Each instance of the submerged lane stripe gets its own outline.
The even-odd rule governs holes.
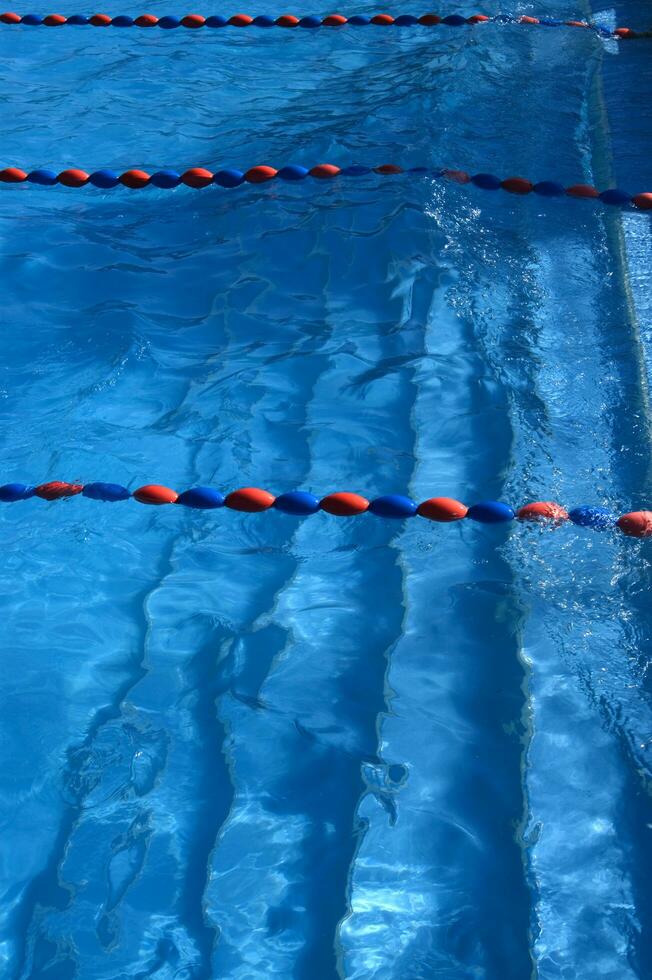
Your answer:
[[[543,197],[568,197],[599,200],[605,204],[634,208],[645,211],[652,210],[652,191],[633,194],[618,188],[607,189],[601,192],[590,185],[578,184],[566,187],[557,182],[548,180],[535,183],[521,177],[500,178],[488,173],[469,174],[463,171],[450,169],[436,170],[425,167],[403,168],[392,163],[373,167],[357,165],[342,167],[330,164],[319,164],[309,169],[299,165],[287,165],[279,169],[264,165],[255,166],[245,171],[226,169],[215,172],[199,167],[191,168],[182,173],[171,170],[158,171],[152,174],[138,169],[130,169],[121,173],[106,168],[90,173],[74,167],[57,173],[51,170],[39,169],[29,172],[16,167],[10,167],[0,170],[0,183],[14,185],[26,182],[47,187],[61,185],[71,188],[79,188],[89,185],[105,190],[121,186],[136,190],[152,186],[162,189],[172,189],[182,185],[197,189],[215,185],[225,188],[234,188],[245,183],[261,184],[276,180],[299,182],[309,177],[324,181],[340,177],[354,178],[372,174],[391,176],[403,174],[409,177],[443,179],[460,184],[472,184],[484,190],[495,191],[500,189],[516,195],[538,194]]]
[[[63,16],[59,14],[20,14],[13,12],[0,13],[0,23],[9,26],[19,25],[52,27],[71,26],[162,28],[167,30],[179,28],[193,29],[234,27],[241,28],[252,26],[263,28],[278,27],[289,29],[298,27],[311,29],[350,26],[392,26],[399,27],[472,26],[484,23],[509,24],[551,27],[571,27],[587,29],[601,36],[622,39],[634,39],[652,36],[652,31],[637,32],[624,26],[612,31],[600,25],[579,19],[566,21],[528,16],[497,15],[492,17],[481,14],[466,17],[456,14],[442,16],[431,13],[419,16],[406,14],[395,17],[385,13],[345,16],[338,14],[331,14],[325,17],[308,16],[298,17],[287,13],[279,16],[236,14],[231,16],[215,15],[206,18],[197,14],[188,14],[180,17],[172,15],[160,17],[150,14],[133,17],[126,15],[111,16],[104,14]]]
[[[485,524],[500,524],[514,521],[545,522],[556,526],[568,521],[580,526],[602,531],[618,527],[626,536],[640,538],[652,537],[652,511],[647,510],[627,513],[619,517],[609,509],[599,506],[583,505],[568,511],[556,502],[542,501],[528,503],[516,511],[510,505],[496,501],[484,501],[468,507],[459,501],[446,497],[432,497],[418,504],[404,495],[388,494],[370,500],[354,492],[333,492],[320,499],[307,491],[292,491],[276,496],[264,489],[251,487],[241,488],[224,495],[213,488],[199,486],[179,493],[171,488],[156,484],[145,485],[133,491],[119,484],[96,482],[87,484],[53,481],[33,486],[17,483],[0,485],[0,501],[10,503],[21,501],[34,497],[51,501],[82,495],[94,500],[116,502],[132,498],[143,504],[156,505],[176,504],[195,509],[212,510],[224,507],[243,512],[254,513],[275,509],[291,515],[305,517],[321,511],[340,517],[353,517],[368,512],[383,518],[403,520],[417,516],[440,523],[449,523],[466,519]]]

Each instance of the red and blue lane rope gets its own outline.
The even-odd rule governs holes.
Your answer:
[[[485,501],[469,506],[449,497],[433,497],[418,503],[400,494],[387,494],[370,500],[356,493],[346,492],[330,493],[320,499],[306,491],[295,490],[276,496],[264,489],[248,487],[235,490],[225,495],[213,488],[200,486],[180,492],[158,484],[147,484],[133,491],[119,484],[96,482],[86,484],[53,481],[34,486],[14,482],[0,486],[0,501],[8,503],[21,501],[34,497],[50,501],[81,495],[97,501],[118,502],[133,498],[142,504],[159,505],[173,504],[195,509],[212,510],[224,507],[241,512],[254,513],[275,509],[287,514],[305,517],[321,511],[340,517],[353,517],[368,512],[382,518],[406,519],[418,516],[438,523],[450,523],[465,519],[485,524],[499,524],[518,520],[528,522],[536,521],[559,525],[569,521],[575,525],[601,530],[617,528],[627,536],[639,538],[652,537],[652,510],[631,512],[620,516],[605,507],[586,505],[567,510],[558,503],[547,501],[530,502],[516,510],[504,502]]]
[[[331,164],[319,164],[310,168],[298,165],[287,165],[279,169],[264,165],[254,166],[245,171],[234,169],[223,169],[216,172],[200,167],[194,167],[182,172],[166,169],[151,174],[141,169],[130,169],[120,173],[106,168],[90,173],[75,167],[58,172],[47,169],[37,169],[30,172],[13,166],[0,169],[0,182],[9,185],[28,183],[48,187],[60,185],[70,188],[79,188],[89,185],[105,190],[122,186],[136,191],[150,186],[162,189],[172,189],[182,185],[196,189],[217,186],[231,189],[247,183],[257,185],[276,180],[294,183],[310,178],[325,181],[341,178],[355,178],[373,174],[385,176],[405,175],[409,177],[443,179],[463,185],[470,184],[487,191],[502,190],[512,194],[523,196],[533,193],[543,197],[566,197],[598,200],[605,204],[647,211],[652,209],[652,191],[633,194],[617,187],[600,191],[588,184],[563,185],[554,181],[546,180],[535,183],[522,177],[509,177],[504,179],[489,173],[469,174],[460,170],[419,167],[405,168],[391,163],[372,167],[357,165],[341,167]]]
[[[579,20],[562,20],[524,16],[474,14],[469,17],[453,14],[442,16],[432,13],[421,15],[402,14],[396,17],[385,13],[370,15],[355,14],[349,17],[335,13],[325,17],[309,16],[297,17],[290,14],[252,16],[240,13],[227,17],[223,15],[204,17],[198,14],[188,14],[180,17],[171,15],[160,17],[150,14],[133,17],[126,15],[111,16],[103,14],[65,16],[60,14],[20,14],[13,12],[0,13],[0,23],[8,26],[17,25],[54,27],[71,26],[159,28],[167,30],[181,28],[195,30],[203,28],[250,27],[268,28],[277,27],[288,29],[299,28],[307,29],[374,26],[392,26],[402,28],[448,26],[452,27],[473,26],[486,23],[526,25],[548,27],[569,27],[586,29],[606,38],[634,39],[652,36],[650,31],[638,32],[626,27],[619,27],[612,31],[598,24]]]

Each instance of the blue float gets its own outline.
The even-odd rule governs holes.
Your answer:
[[[52,186],[57,183],[58,175],[53,171],[45,169],[37,169],[27,175],[27,180],[32,183],[44,186]]]
[[[543,181],[534,185],[533,191],[539,195],[547,197],[564,196],[566,192],[564,186],[556,182],[550,181]]]
[[[155,172],[150,179],[150,184],[158,188],[167,189],[177,187],[181,181],[181,177],[179,173],[172,170],[168,169]]]
[[[82,493],[85,497],[95,500],[109,502],[115,502],[129,499],[131,496],[129,489],[119,484],[100,482],[85,484]]]
[[[225,170],[221,170],[214,174],[213,182],[218,185],[227,188],[233,188],[242,184],[245,179],[243,172],[235,169],[227,169]]]
[[[498,190],[501,186],[502,182],[501,179],[494,175],[486,173],[480,173],[471,177],[471,181],[480,188],[487,190]]]
[[[277,177],[283,180],[290,181],[294,181],[301,180],[307,177],[309,173],[308,169],[299,165],[287,165],[277,171]]]
[[[354,177],[367,175],[373,172],[371,167],[360,165],[351,165],[341,169],[342,175]]]
[[[120,175],[112,170],[105,169],[94,172],[90,175],[89,180],[90,183],[99,188],[108,189],[115,187],[120,183]]]
[[[415,516],[417,512],[417,504],[408,497],[396,494],[387,494],[372,500],[369,506],[369,511],[375,515],[386,518],[403,519]]]
[[[604,191],[599,194],[599,197],[602,202],[610,205],[623,206],[631,203],[632,195],[618,188],[612,188]]]
[[[273,505],[275,509],[279,510],[285,513],[298,516],[306,516],[316,513],[320,508],[319,500],[313,495],[304,491],[291,491],[277,496]]]
[[[482,523],[500,523],[514,520],[515,516],[514,510],[508,505],[504,503],[495,501],[485,501],[474,505],[469,508],[467,514],[467,518]]]
[[[212,488],[200,486],[186,490],[177,497],[176,503],[188,507],[199,509],[215,509],[224,506],[225,499],[222,493]]]
[[[34,487],[18,483],[10,483],[0,487],[0,501],[5,502],[14,502],[26,499],[34,495]]]
[[[569,517],[572,522],[579,526],[588,527],[599,530],[605,530],[615,526],[617,518],[615,514],[606,508],[596,506],[584,505],[569,511]]]

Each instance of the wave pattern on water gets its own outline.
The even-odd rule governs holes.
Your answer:
[[[2,738],[0,972],[13,980],[197,980],[263,977],[364,980],[542,980],[651,978],[649,851],[651,564],[648,545],[567,526],[562,533],[500,527],[246,515],[28,501],[1,511]],[[650,226],[644,215],[626,219],[627,251],[618,213],[573,202],[485,194],[450,184],[369,178],[342,184],[140,193],[11,188],[0,193],[0,268],[4,289],[0,403],[3,479],[158,480],[169,485],[304,487],[453,495],[605,504],[626,510],[652,502],[643,266]],[[292,33],[129,36],[129,32],[2,33],[0,120],[6,164],[163,167],[392,160],[596,183],[621,174],[607,135],[615,97],[601,88],[633,56],[625,44],[614,55],[587,32],[528,32],[486,25],[482,31]],[[650,183],[649,161],[631,134],[624,173]],[[550,0],[550,17],[570,13]]]

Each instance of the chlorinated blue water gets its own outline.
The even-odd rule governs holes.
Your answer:
[[[80,498],[1,505],[0,976],[14,980],[181,980],[275,978],[371,980],[628,980],[652,977],[650,744],[651,546],[611,532],[531,527],[289,516],[103,504]],[[345,181],[190,191],[0,188],[2,482],[60,480],[269,488],[431,496],[608,505],[620,513],[652,505],[649,397],[649,218],[581,201],[519,198],[438,181],[371,177]],[[5,28],[0,31],[2,165],[91,169],[390,162],[651,190],[648,101],[652,84],[647,43],[604,44],[589,32],[487,25],[480,29],[186,32]],[[628,3],[602,20],[647,27],[643,3]],[[517,11],[563,18],[591,13],[549,0]],[[186,13],[155,1],[154,13]],[[377,10],[366,0],[346,13]],[[143,13],[131,3],[109,13]]]

